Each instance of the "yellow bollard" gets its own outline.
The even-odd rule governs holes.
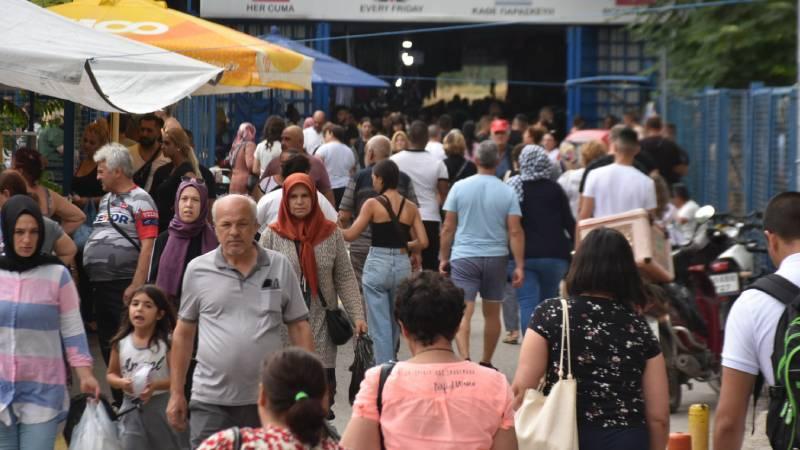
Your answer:
[[[689,408],[688,419],[689,432],[691,437],[692,450],[708,450],[709,430],[709,406],[706,404],[694,404]]]

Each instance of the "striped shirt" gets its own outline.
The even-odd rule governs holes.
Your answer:
[[[59,265],[45,265],[23,272],[0,271],[0,421],[7,426],[11,424],[11,414],[16,415],[16,423],[33,424],[65,418],[70,403],[66,385],[66,370],[64,359],[73,367],[91,367],[92,362],[79,308],[79,299],[75,285],[67,269]]]

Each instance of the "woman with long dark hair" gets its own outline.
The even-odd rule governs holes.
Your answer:
[[[577,383],[577,416],[580,450],[644,449],[661,450],[667,445],[669,413],[666,365],[659,344],[640,312],[645,303],[645,294],[630,244],[619,231],[601,227],[589,233],[578,249],[567,277],[568,311],[573,328],[569,331],[571,339],[571,363]],[[513,387],[517,405],[521,403],[527,389],[536,389],[542,377],[546,377],[545,393],[557,379],[562,329],[562,307],[559,299],[549,299],[537,306],[529,324],[530,332],[525,334]]]
[[[328,390],[323,365],[317,357],[308,351],[297,348],[291,348],[275,353],[266,360],[263,367],[258,402],[258,409],[262,428],[235,428],[221,431],[206,439],[197,450],[238,450],[242,448],[259,448],[281,450],[343,450],[340,446],[326,434],[325,418],[327,414],[327,400]],[[234,448],[234,443],[238,440],[239,448]]]
[[[366,201],[362,207],[358,217],[351,227],[342,233],[345,240],[352,241],[358,238],[367,226],[371,227],[372,235],[371,246],[363,270],[362,283],[370,329],[370,335],[374,342],[376,365],[394,359],[396,345],[399,341],[400,332],[393,313],[394,298],[397,287],[411,272],[409,252],[418,254],[428,246],[428,238],[417,206],[397,191],[400,173],[397,163],[387,159],[376,164],[373,169],[372,179],[374,189],[379,195]]]
[[[286,126],[285,120],[281,116],[274,115],[267,118],[262,131],[262,140],[256,147],[255,152],[255,156],[252,173],[260,179],[267,166],[271,160],[281,155],[282,150],[281,139],[281,134]]]

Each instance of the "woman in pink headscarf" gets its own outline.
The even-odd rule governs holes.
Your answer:
[[[256,146],[255,139],[256,130],[253,124],[244,121],[240,126],[228,156],[227,160],[232,170],[232,174],[229,192],[232,193],[247,195],[249,193],[248,186],[248,179],[254,164],[254,154]]]

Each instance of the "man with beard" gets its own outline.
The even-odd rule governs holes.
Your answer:
[[[150,113],[143,116],[139,119],[139,133],[138,144],[129,149],[133,164],[134,173],[133,180],[137,185],[149,192],[151,189],[154,175],[157,169],[171,162],[161,151],[161,134],[164,123],[163,119],[154,114]]]

